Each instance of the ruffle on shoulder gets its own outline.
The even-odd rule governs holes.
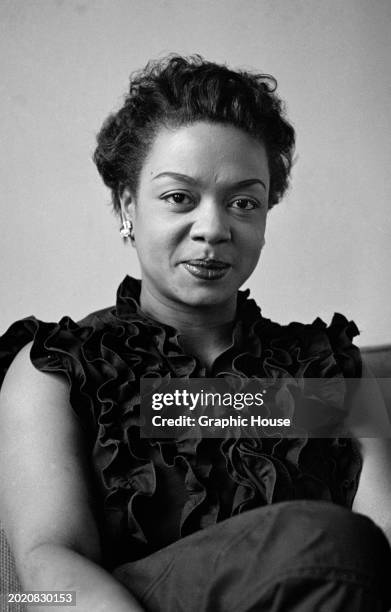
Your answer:
[[[0,340],[0,371],[6,372],[15,354],[27,343],[33,341],[31,360],[40,371],[63,373],[70,382],[70,401],[89,436],[92,462],[103,501],[103,532],[108,544],[107,551],[108,565],[139,558],[180,537],[230,516],[258,506],[295,498],[325,499],[351,507],[358,481],[362,461],[353,441],[345,439],[323,440],[270,438],[210,440],[183,439],[171,440],[147,440],[139,437],[140,380],[145,377],[178,378],[237,376],[248,378],[271,377],[359,377],[361,373],[360,353],[351,340],[359,333],[355,324],[340,314],[335,314],[329,327],[319,317],[311,324],[292,323],[284,327],[261,316],[259,308],[246,292],[239,292],[237,314],[233,329],[231,346],[217,358],[208,374],[195,358],[184,354],[177,331],[146,316],[139,307],[140,282],[127,276],[118,289],[116,306],[90,315],[78,324],[65,316],[57,323],[43,323],[31,316],[13,324]]]
[[[94,334],[94,329],[89,326],[80,326],[68,317],[63,317],[58,323],[46,323],[31,316],[14,323],[10,327],[0,339],[0,386],[12,361],[21,348],[31,342],[30,358],[32,363],[41,372],[51,372],[64,375],[68,379],[70,387],[70,400],[75,411],[85,425],[89,424],[94,413],[93,397],[94,393],[93,381],[100,379],[101,372],[97,372],[97,368],[91,364],[86,351],[89,341]]]

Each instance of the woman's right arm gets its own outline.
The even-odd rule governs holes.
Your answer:
[[[24,591],[76,591],[77,612],[142,612],[141,606],[124,587],[100,566],[101,555],[98,531],[92,510],[93,502],[89,487],[88,470],[80,425],[69,403],[69,385],[61,376],[38,372],[31,363],[28,344],[15,358],[6,376],[0,395],[0,512],[14,556],[19,577]],[[34,605],[35,612],[42,609]]]

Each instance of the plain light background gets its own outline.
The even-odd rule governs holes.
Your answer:
[[[391,232],[391,77],[391,3],[387,0],[99,0],[2,0],[0,7],[1,221],[0,332],[16,319],[32,314],[47,320],[56,320],[66,313],[76,320],[91,311],[114,303],[115,289],[125,274],[139,275],[134,249],[123,246],[118,233],[118,221],[110,211],[108,190],[103,186],[91,160],[95,135],[106,115],[120,105],[130,73],[152,59],[173,51],[183,54],[199,53],[211,60],[274,74],[278,78],[280,95],[287,101],[288,114],[297,131],[297,152],[291,190],[282,203],[270,212],[265,246],[259,266],[247,284],[266,315],[283,323],[293,320],[309,322],[319,315],[328,323],[336,310],[355,320],[362,333],[357,344],[370,345],[391,342],[391,292],[390,288]]]

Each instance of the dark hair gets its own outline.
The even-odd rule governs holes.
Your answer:
[[[282,101],[275,93],[277,85],[275,78],[270,75],[231,70],[226,66],[207,61],[198,55],[188,57],[170,56],[163,59],[149,62],[146,67],[131,76],[129,92],[121,109],[107,118],[98,134],[94,160],[104,183],[111,189],[114,209],[118,213],[120,209],[119,195],[126,185],[137,194],[139,175],[144,161],[158,128],[163,125],[176,127],[197,121],[204,120],[236,126],[264,143],[267,151],[270,174],[269,208],[278,203],[288,186],[295,141],[295,131],[286,118]]]

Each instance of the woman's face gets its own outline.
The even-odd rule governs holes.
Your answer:
[[[236,305],[236,292],[253,271],[258,261],[263,244],[268,205],[269,175],[267,155],[264,146],[241,130],[232,126],[202,122],[198,122],[190,125],[172,129],[162,128],[158,133],[141,170],[138,193],[134,196],[125,190],[122,199],[123,212],[132,218],[134,239],[142,271],[142,297],[167,306],[195,308],[210,307],[222,307]]]

